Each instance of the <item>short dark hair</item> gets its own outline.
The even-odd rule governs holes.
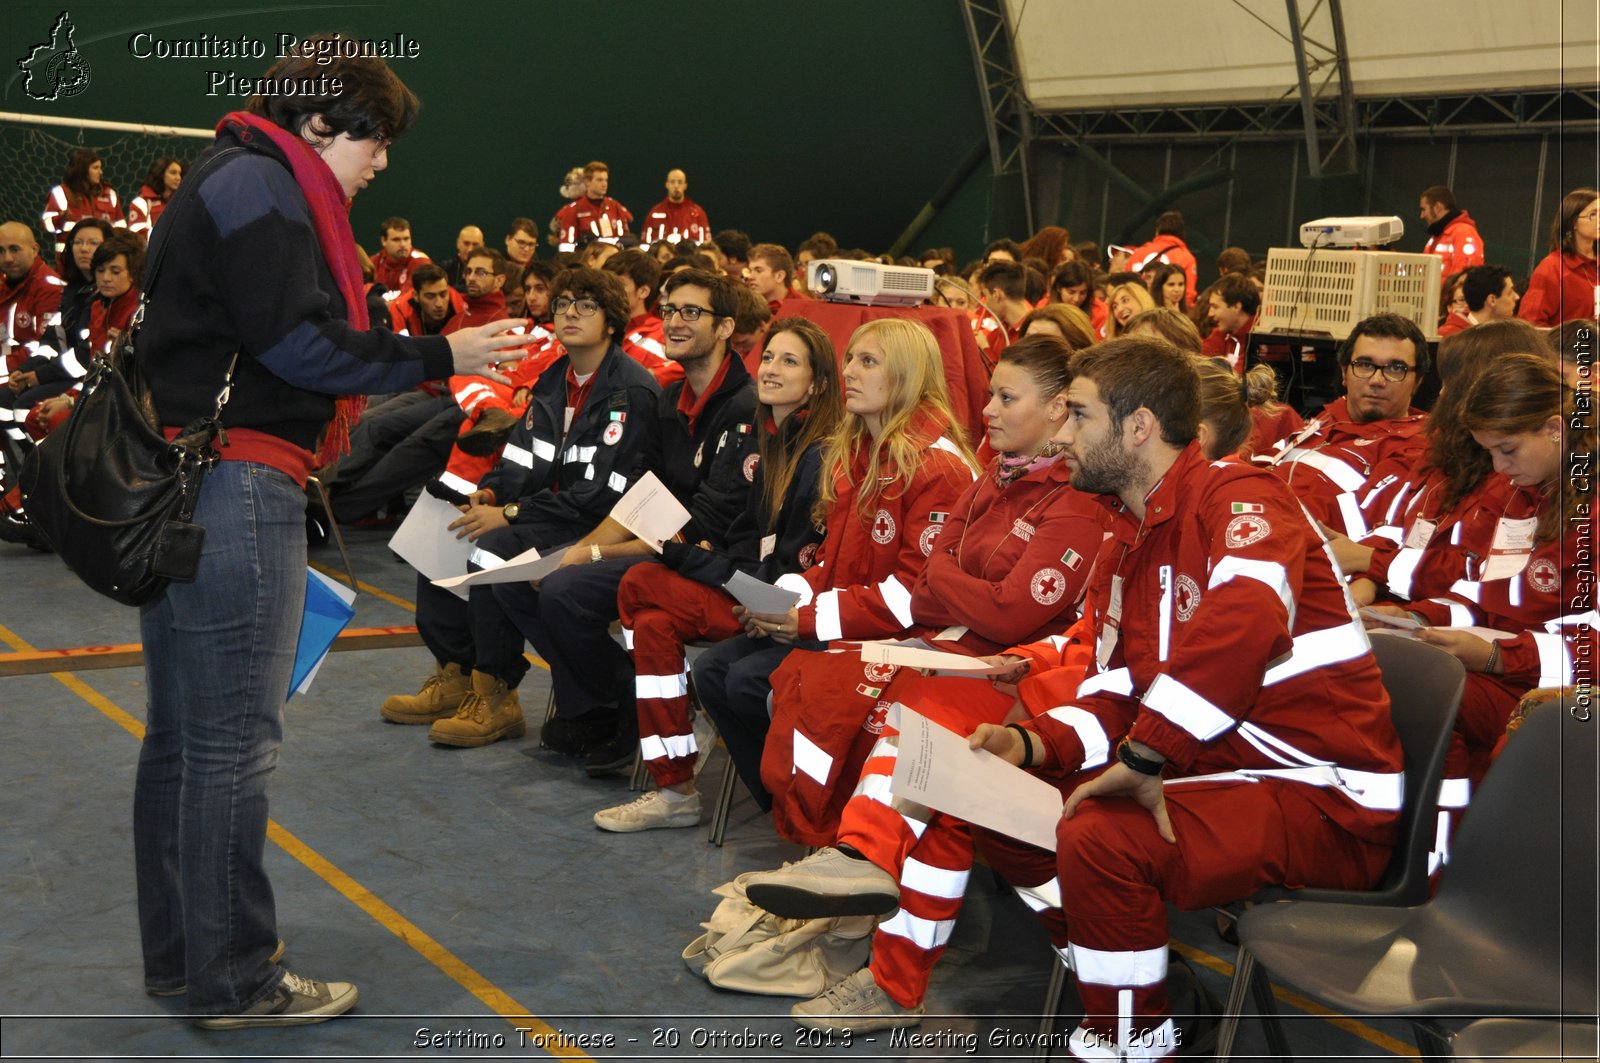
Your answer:
[[[609,174],[609,167],[605,162],[598,160],[593,160],[585,165],[582,170],[584,177],[587,178],[597,172],[605,172]]]
[[[1432,366],[1432,353],[1420,328],[1410,319],[1394,313],[1383,313],[1370,316],[1358,322],[1338,349],[1337,363],[1342,370],[1349,368],[1354,346],[1359,338],[1366,336],[1377,338],[1408,340],[1413,344],[1416,372],[1419,380],[1428,374]]]
[[[1185,234],[1185,222],[1183,214],[1175,209],[1161,213],[1156,220],[1155,227],[1155,235],[1173,235],[1181,237]]]
[[[508,265],[506,257],[499,252],[486,246],[475,249],[468,254],[466,261],[469,265],[473,259],[484,258],[491,259],[491,272],[497,275],[508,275]]]
[[[525,233],[536,238],[540,235],[538,225],[533,219],[525,217],[515,217],[511,222],[505,238],[509,238],[520,233]]]
[[[986,260],[993,251],[1002,250],[1010,254],[1014,261],[1020,262],[1022,257],[1020,245],[1014,240],[1007,238],[1000,238],[990,243],[986,246],[982,257]]]
[[[747,261],[751,250],[751,242],[748,235],[739,230],[729,229],[717,233],[713,241],[719,250],[725,257],[742,262]]]
[[[1475,312],[1483,309],[1488,298],[1502,294],[1505,283],[1512,275],[1509,270],[1502,266],[1489,264],[1467,268],[1464,272],[1462,292],[1469,310]]]
[[[1260,294],[1244,273],[1232,272],[1223,275],[1212,288],[1212,292],[1221,298],[1225,305],[1232,306],[1237,305],[1245,312],[1253,316],[1260,308]]]
[[[1443,206],[1447,212],[1454,212],[1457,208],[1456,199],[1451,189],[1443,185],[1435,185],[1427,187],[1421,194],[1421,198],[1429,202]]]
[[[662,264],[662,272],[666,274],[671,273],[682,267],[709,272],[715,270],[715,265],[708,255],[700,252],[696,252],[686,255],[677,255]]]
[[[420,264],[410,272],[411,288],[419,290],[425,286],[443,281],[448,282],[448,276],[442,268],[431,262]]]
[[[984,286],[998,289],[1009,299],[1016,300],[1025,298],[1027,283],[1027,269],[1019,262],[1001,260],[986,265],[979,275],[979,283]]]
[[[555,263],[544,260],[532,259],[522,270],[519,279],[525,288],[528,276],[537,276],[549,286],[560,271]]]
[[[760,260],[765,261],[770,269],[784,272],[786,282],[795,281],[795,261],[786,248],[774,243],[762,243],[750,248],[748,261]]]
[[[803,253],[809,251],[815,258],[826,258],[834,256],[840,248],[836,238],[825,232],[820,231],[813,234],[798,245],[797,253]]]
[[[629,319],[629,308],[626,296],[619,279],[614,275],[601,270],[584,267],[565,269],[555,276],[549,287],[553,306],[555,300],[564,294],[574,298],[588,297],[595,300],[605,318],[612,341],[620,342]]]
[[[735,333],[753,333],[773,319],[773,313],[767,302],[752,289],[742,284],[730,284],[736,305],[734,316]]]
[[[726,277],[702,269],[688,269],[674,274],[663,283],[661,295],[664,299],[679,288],[690,284],[704,288],[709,292],[712,313],[717,317],[734,318],[738,309],[735,287]]]
[[[127,267],[135,289],[142,288],[142,272],[145,260],[146,244],[142,237],[125,229],[118,228],[96,249],[91,262],[91,274],[119,255],[125,256]]]
[[[646,303],[653,304],[658,293],[661,270],[661,266],[651,255],[636,249],[626,249],[618,252],[607,260],[601,268],[605,271],[614,275],[628,277],[634,286],[644,286],[650,288],[650,294],[646,299]]]
[[[1083,377],[1094,381],[1120,432],[1121,423],[1138,408],[1150,409],[1160,426],[1161,439],[1172,446],[1185,447],[1197,437],[1201,408],[1198,377],[1189,355],[1164,340],[1144,335],[1108,340],[1074,355],[1069,365],[1073,378]]]
[[[357,139],[381,137],[393,140],[408,131],[415,120],[421,102],[381,58],[339,55],[340,42],[336,35],[318,34],[297,43],[286,56],[272,65],[266,73],[266,84],[279,86],[281,91],[271,94],[255,93],[246,104],[246,111],[264,118],[300,137],[314,116],[321,115],[322,125],[309,131],[318,136],[334,137],[342,133]],[[325,94],[283,94],[280,87],[290,82],[335,85],[340,87]]]
[[[1231,272],[1247,272],[1253,264],[1249,252],[1243,248],[1236,246],[1229,246],[1218,253],[1216,264],[1219,275]]]
[[[1095,281],[1093,269],[1081,259],[1074,259],[1064,263],[1055,269],[1050,280],[1050,288],[1052,293],[1057,289],[1074,287],[1080,284],[1085,285],[1090,299],[1092,300]]]
[[[407,231],[411,230],[411,224],[407,219],[397,216],[393,216],[384,220],[380,225],[379,239],[381,243],[391,231]]]

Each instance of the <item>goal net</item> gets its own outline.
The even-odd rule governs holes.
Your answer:
[[[97,151],[104,163],[103,180],[116,190],[123,209],[138,195],[146,172],[157,157],[176,157],[187,165],[212,142],[212,130],[88,120],[69,120],[0,111],[0,158],[7,162],[0,166],[0,221],[15,220],[31,226],[48,261],[53,259],[49,240],[42,231],[41,214],[50,189],[61,182],[72,150],[85,147]]]

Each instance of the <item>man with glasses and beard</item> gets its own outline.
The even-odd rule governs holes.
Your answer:
[[[657,412],[660,439],[650,452],[648,468],[692,515],[677,539],[723,549],[735,516],[744,509],[756,461],[755,394],[749,374],[739,358],[730,356],[728,341],[734,330],[735,294],[727,278],[691,268],[666,279],[658,310],[663,322],[666,357],[682,366],[685,376],[662,391]],[[609,625],[618,618],[617,589],[628,567],[656,557],[656,549],[607,516],[568,550],[562,565],[536,588],[524,583],[497,584],[494,589],[499,602],[550,669],[557,714],[543,727],[542,746],[568,756],[583,756],[602,746],[617,750],[617,758],[631,760],[637,745],[634,670],[630,655],[610,636]]]
[[[1427,446],[1423,433],[1426,414],[1409,406],[1421,379],[1430,371],[1432,358],[1425,339],[1414,322],[1395,314],[1377,314],[1358,323],[1337,353],[1346,395],[1326,406],[1299,434],[1279,442],[1273,454],[1259,455],[1254,460],[1274,469],[1317,521],[1355,540],[1369,534],[1367,514],[1378,513],[1387,500],[1386,489],[1398,485],[1420,460]]]

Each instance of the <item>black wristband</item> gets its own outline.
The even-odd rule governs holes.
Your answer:
[[[1024,754],[1019,767],[1026,769],[1032,766],[1034,762],[1033,749],[1028,731],[1016,723],[1005,725],[1016,732],[1022,741]]]
[[[1152,760],[1141,756],[1131,749],[1131,740],[1125,737],[1119,744],[1117,748],[1117,757],[1120,762],[1134,771],[1143,775],[1154,776],[1161,774],[1163,762]]]

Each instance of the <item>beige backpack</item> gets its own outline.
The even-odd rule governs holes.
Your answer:
[[[744,874],[712,891],[722,899],[708,921],[702,924],[706,931],[687,946],[681,954],[688,968],[720,988],[758,994],[814,998],[867,964],[876,917],[858,916],[809,919],[788,919],[775,916],[745,899]]]

